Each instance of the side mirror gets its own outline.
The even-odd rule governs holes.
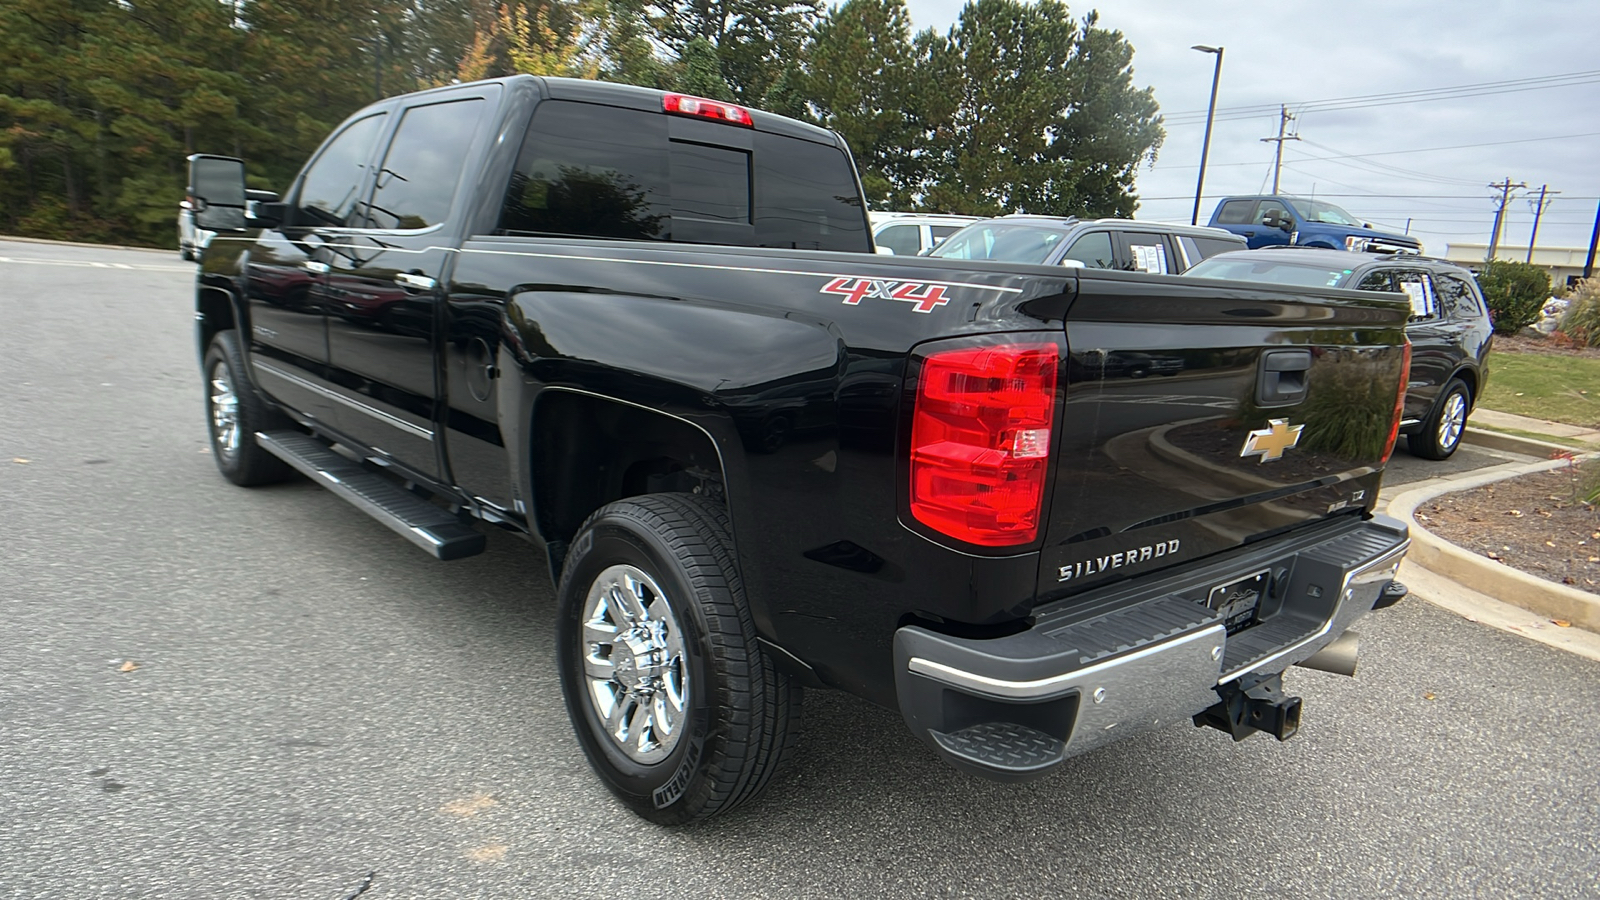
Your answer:
[[[1262,223],[1265,227],[1288,231],[1292,229],[1292,220],[1275,211],[1269,213],[1263,218]]]
[[[1082,269],[1086,268],[1086,264],[1082,261],[1077,259],[1068,258],[1062,260],[1060,264],[1066,268]]]
[[[240,159],[202,154],[194,154],[188,157],[189,171],[188,196],[195,209],[195,222],[198,227],[213,231],[238,231],[246,229],[246,195],[243,163]]]
[[[875,248],[877,255],[889,255],[891,256],[895,255],[893,250],[884,246],[878,246]]]

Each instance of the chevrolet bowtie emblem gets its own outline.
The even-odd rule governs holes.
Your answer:
[[[1260,456],[1260,462],[1273,461],[1282,458],[1285,451],[1292,448],[1297,444],[1304,425],[1289,426],[1287,419],[1269,419],[1269,427],[1250,431],[1240,455],[1241,457]]]

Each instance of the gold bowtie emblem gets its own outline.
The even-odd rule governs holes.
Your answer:
[[[1269,427],[1250,431],[1240,455],[1241,457],[1260,456],[1260,462],[1273,461],[1282,458],[1285,451],[1292,448],[1297,444],[1304,425],[1289,426],[1287,419],[1269,419]]]

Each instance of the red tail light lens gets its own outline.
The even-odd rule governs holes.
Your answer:
[[[746,127],[754,127],[750,113],[742,107],[714,100],[672,93],[663,95],[663,110],[669,113],[706,119]]]
[[[1391,427],[1383,455],[1383,463],[1387,462],[1392,454],[1397,441],[1400,425],[1403,417],[1404,403],[1408,387],[1412,353],[1412,346],[1408,340],[1403,346],[1402,365],[1401,376],[1393,413]]]
[[[933,353],[924,360],[918,383],[910,445],[910,509],[916,521],[956,539],[981,546],[1007,546],[1028,543],[1037,537],[1048,464],[1054,415],[1059,354],[1054,342],[1032,342],[946,350]]]

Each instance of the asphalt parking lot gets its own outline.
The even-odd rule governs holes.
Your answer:
[[[1217,732],[1178,726],[1073,759],[1048,780],[1014,787],[971,779],[939,763],[891,713],[839,694],[808,693],[805,736],[795,766],[761,801],[694,830],[663,830],[631,817],[591,776],[570,732],[554,675],[551,592],[539,552],[498,532],[482,557],[440,564],[308,481],[247,492],[224,482],[207,454],[191,316],[192,269],[173,254],[0,242],[0,505],[6,525],[0,575],[0,897],[412,898],[435,897],[1597,897],[1600,879],[1600,664],[1483,627],[1414,599],[1365,620],[1358,678],[1294,669],[1285,681],[1306,700],[1302,734],[1282,745],[1261,736],[1236,745]]]

